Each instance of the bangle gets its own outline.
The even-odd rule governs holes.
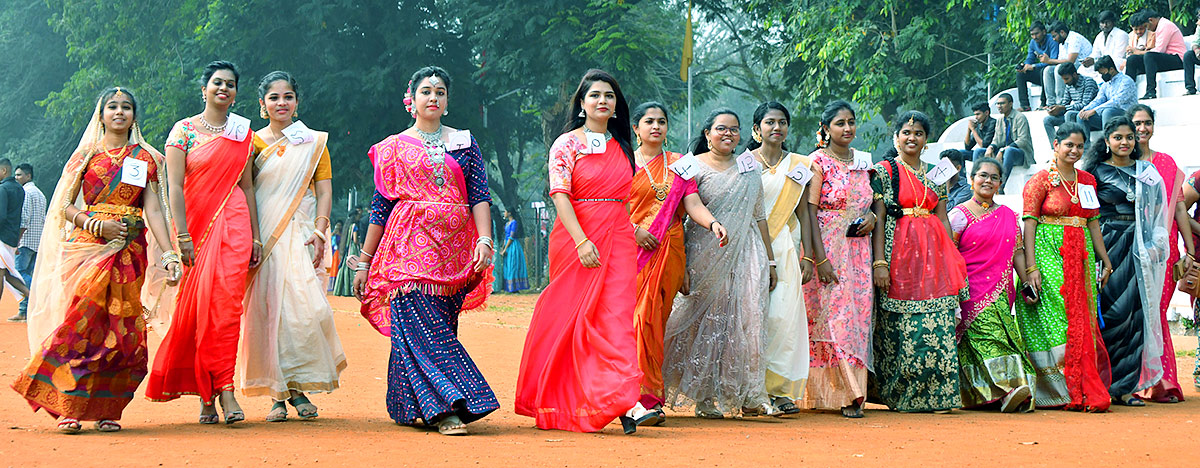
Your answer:
[[[586,238],[581,241],[578,242],[575,247],[577,249],[585,243],[590,241],[588,240],[590,239]]]
[[[360,262],[359,261],[354,269],[356,271],[368,271],[370,266],[370,264],[366,262]]]
[[[167,251],[162,254],[160,258],[160,263],[163,268],[166,268],[169,264],[174,263],[179,263],[181,260],[181,256],[179,252],[171,250],[173,251]]]
[[[768,262],[768,266],[771,267],[775,267],[777,266],[777,262],[774,260],[769,260]]]
[[[368,253],[364,251],[360,251],[359,256],[373,257],[374,253]]]
[[[330,224],[330,220],[328,216],[319,216],[314,219],[314,226],[316,223],[316,221],[318,221],[323,218],[324,219],[327,221],[327,225]]]
[[[314,234],[324,242],[328,242],[328,239],[326,235],[323,231],[319,230],[314,230]]]
[[[807,261],[815,265],[815,263],[813,259],[809,257],[802,257],[801,262],[806,261]]]
[[[77,227],[76,220],[78,215],[83,214],[83,211],[77,211],[75,215],[71,218],[71,224],[76,225]],[[1190,258],[1190,253],[1189,256]]]
[[[477,239],[476,244],[486,244],[490,249],[494,250],[494,242],[492,238],[486,236],[482,236]]]
[[[254,244],[261,248],[265,246],[263,244],[260,240],[256,239],[254,240],[253,241],[253,245]]]
[[[720,224],[720,222],[714,219],[710,224],[709,228],[708,228],[711,232],[715,225]]]
[[[826,259],[822,259],[821,261],[814,264],[814,267],[818,267],[826,263],[828,263],[828,258],[824,258]]]
[[[1025,269],[1025,273],[1028,275],[1033,273],[1034,272],[1040,272],[1040,270],[1037,265],[1034,265],[1030,266]]]
[[[180,242],[191,242],[192,240],[191,234],[187,232],[184,232],[177,234],[177,241]]]
[[[881,267],[890,268],[890,264],[888,261],[884,260],[876,260],[878,261],[874,261],[872,265],[873,269]]]

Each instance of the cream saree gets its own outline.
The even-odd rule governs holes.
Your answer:
[[[331,259],[327,254],[322,265],[313,269],[313,253],[306,243],[315,230],[316,200],[312,179],[318,162],[325,149],[328,134],[309,130],[299,121],[284,132],[291,137],[282,137],[257,155],[254,164],[256,172],[254,180],[260,235],[263,239],[262,263],[249,281],[239,367],[239,374],[243,393],[248,396],[270,396],[277,401],[289,399],[289,389],[304,392],[328,392],[338,388],[340,371],[346,367],[346,360],[334,324],[331,307],[325,296],[326,273]]]
[[[809,338],[806,308],[802,286],[800,259],[803,255],[801,248],[801,231],[795,212],[804,188],[786,175],[799,164],[810,165],[810,159],[790,152],[774,169],[763,168],[762,177],[765,207],[769,215],[767,220],[773,256],[777,263],[777,287],[770,293],[766,319],[767,340],[764,355],[766,359],[766,387],[769,395],[797,400],[803,399],[809,372]]]

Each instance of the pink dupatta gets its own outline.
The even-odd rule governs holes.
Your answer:
[[[664,239],[675,218],[675,214],[679,207],[685,195],[696,192],[695,180],[685,180],[672,172],[666,168],[673,180],[667,196],[647,231],[657,239]],[[656,252],[638,247],[637,267],[639,271],[652,259]],[[666,152],[659,157],[667,157]],[[668,165],[675,161],[668,160]],[[678,160],[678,155],[673,159]]]
[[[965,260],[970,298],[961,303],[961,320],[956,328],[956,338],[960,339],[979,313],[1000,299],[1000,293],[1006,293],[1010,308],[1015,292],[1012,258],[1020,237],[1016,214],[1006,206],[999,206],[996,210],[980,219],[975,217],[965,206],[960,206],[953,208],[963,213],[968,221],[959,239],[959,250]]]
[[[490,287],[490,269],[474,273],[471,262],[478,234],[472,216],[463,169],[447,151],[444,158],[445,185],[439,188],[434,181],[434,169],[425,152],[422,141],[398,133],[373,146],[368,154],[373,164],[376,190],[386,198],[396,201],[370,266],[361,313],[383,335],[390,336],[390,300],[396,295],[418,290],[430,295],[451,296],[465,288],[469,291],[462,305],[462,310],[474,309],[483,305]]]

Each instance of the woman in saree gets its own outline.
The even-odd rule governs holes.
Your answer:
[[[147,387],[146,397],[153,401],[171,401],[183,395],[198,395],[202,403],[200,424],[214,424],[219,421],[214,402],[218,395],[227,425],[242,421],[245,417],[234,396],[234,376],[248,270],[258,266],[262,245],[259,238],[253,182],[253,136],[248,119],[228,112],[236,97],[239,76],[233,63],[218,60],[207,65],[203,71],[201,92],[206,106],[202,113],[177,122],[169,133],[166,156],[169,202],[184,269],[172,312],[168,301],[169,328],[157,353]]]
[[[441,124],[448,108],[450,78],[443,68],[428,66],[414,72],[404,99],[415,125],[374,145],[368,153],[374,168],[375,193],[363,246],[357,261],[354,289],[362,304],[361,312],[382,335],[391,337],[387,398],[388,413],[397,424],[415,425],[418,418],[444,435],[466,435],[468,425],[499,408],[496,396],[457,337],[460,312],[483,307],[490,288],[490,269],[493,253],[487,174],[478,144],[467,130],[456,130]]]
[[[775,288],[770,292],[765,325],[767,337],[765,345],[766,389],[772,405],[783,414],[795,414],[800,411],[794,402],[803,399],[810,366],[807,312],[802,284],[812,279],[812,262],[800,260],[813,250],[810,244],[811,228],[808,202],[809,184],[802,172],[811,168],[811,158],[787,151],[784,143],[788,137],[790,113],[781,103],[771,101],[760,104],[753,113],[752,140],[747,147],[762,166],[761,175],[764,194],[763,200],[777,277]]]
[[[36,410],[43,409],[57,420],[57,430],[68,434],[81,431],[81,421],[97,421],[95,427],[102,432],[120,431],[119,419],[147,372],[148,359],[146,325],[141,297],[143,288],[162,288],[164,284],[146,283],[146,271],[154,260],[168,272],[167,282],[173,286],[180,277],[179,255],[171,246],[165,202],[163,156],[145,142],[136,123],[137,103],[130,91],[117,87],[103,92],[77,149],[68,160],[53,195],[33,279],[27,327],[33,357],[11,386]],[[163,254],[160,258],[148,258],[146,228],[157,234],[153,236]],[[141,172],[141,177],[122,173],[126,169]]]
[[[1185,209],[1190,210],[1200,201],[1200,169],[1188,176],[1183,187],[1183,202]],[[1196,209],[1188,221],[1193,236],[1192,240],[1194,245],[1200,245],[1200,209]],[[1200,390],[1200,342],[1198,340],[1193,375],[1193,383],[1197,390]],[[1193,318],[1200,316],[1200,298],[1192,296]]]
[[[1165,153],[1155,151],[1150,148],[1150,141],[1154,134],[1155,114],[1152,108],[1143,104],[1136,104],[1126,114],[1134,124],[1140,153],[1148,156],[1164,182],[1167,194],[1166,209],[1171,222],[1167,237],[1169,252],[1167,264],[1171,266],[1164,279],[1158,312],[1163,340],[1161,359],[1163,372],[1161,380],[1145,392],[1143,397],[1159,403],[1175,403],[1183,400],[1182,388],[1179,383],[1176,358],[1167,317],[1167,311],[1177,283],[1194,261],[1195,245],[1192,228],[1183,195],[1184,175],[1174,158]],[[1182,235],[1186,250],[1186,256],[1180,257],[1178,238]]]
[[[965,261],[970,297],[961,303],[960,320],[955,330],[958,341],[957,350],[962,399],[965,407],[976,408],[1000,402],[999,409],[1005,413],[1034,411],[1031,384],[1035,382],[1035,369],[1026,356],[1024,343],[1011,312],[1016,295],[1013,273],[1014,268],[1021,283],[1026,283],[1024,245],[1016,214],[1008,207],[996,204],[993,198],[1003,180],[1001,162],[991,158],[980,158],[974,162],[971,178],[972,198],[949,211],[948,218],[955,242]]]
[[[521,242],[523,229],[518,223],[515,213],[511,210],[505,210],[504,217],[507,221],[504,228],[504,236],[505,240],[501,250],[504,260],[504,290],[509,293],[515,293],[528,289],[526,263],[524,252]]]
[[[502,252],[497,252],[494,258],[495,265],[498,265],[493,270],[493,281],[492,290],[493,294],[504,293],[504,256]],[[491,214],[493,233],[503,233],[505,230],[505,218],[501,209],[495,205],[491,205],[489,210]]]
[[[723,240],[726,232],[700,200],[694,180],[679,175],[669,167],[683,156],[663,149],[669,127],[669,119],[665,106],[655,101],[640,104],[633,112],[633,128],[639,144],[634,157],[638,168],[634,176],[629,203],[630,219],[635,226],[635,237],[638,247],[637,300],[635,308],[638,364],[643,373],[639,404],[655,413],[656,418],[645,423],[658,425],[665,421],[662,369],[664,356],[664,330],[677,293],[689,294],[686,280],[683,217],[685,213],[699,224],[713,227],[713,233]]]
[[[800,262],[814,265],[818,279],[804,284],[810,346],[810,375],[803,405],[808,408],[839,411],[847,418],[863,418],[862,406],[867,394],[868,371],[871,361],[871,333],[874,290],[871,285],[871,236],[877,219],[871,209],[873,197],[869,167],[870,155],[850,148],[856,136],[856,113],[847,101],[837,100],[826,105],[821,116],[817,149],[810,154],[813,174],[808,199],[814,241]],[[856,159],[864,162],[856,166]],[[814,242],[818,235],[822,242]]]
[[[330,157],[327,148],[328,133],[310,130],[303,122],[295,120],[300,102],[299,87],[294,78],[286,72],[276,71],[266,75],[258,87],[261,115],[267,116],[270,124],[255,133],[255,197],[259,210],[259,232],[266,234],[259,266],[248,286],[239,378],[245,396],[269,396],[274,401],[266,419],[270,422],[287,421],[287,403],[292,404],[302,419],[317,418],[318,410],[302,392],[330,392],[338,388],[340,372],[346,367],[346,359],[334,324],[332,308],[326,298],[325,257],[332,197]]]
[[[549,237],[549,283],[538,298],[524,345],[517,383],[515,413],[534,418],[538,428],[597,433],[618,417],[626,434],[635,433],[638,424],[652,420],[652,411],[637,410],[642,373],[637,363],[635,323],[637,255],[633,229],[625,204],[630,194],[635,161],[631,143],[630,110],[615,78],[600,69],[586,71],[571,99],[563,134],[551,146],[549,158],[549,192],[557,211],[557,219]]]
[[[1138,147],[1135,126],[1124,116],[1111,119],[1104,127],[1104,140],[1091,148],[1085,157],[1083,168],[1097,178],[1096,191],[1100,202],[1099,225],[1109,257],[1115,259],[1109,282],[1100,288],[1099,305],[1102,316],[1102,335],[1113,377],[1108,391],[1115,401],[1127,406],[1144,406],[1144,402],[1133,394],[1156,385],[1162,378],[1163,331],[1159,315],[1160,301],[1167,272],[1169,215],[1165,183],[1152,163],[1145,159]]]
[[[1055,157],[1051,168],[1037,172],[1023,188],[1023,233],[1026,279],[1035,292],[1033,300],[1025,299],[1017,303],[1016,318],[1030,361],[1036,370],[1035,403],[1036,407],[1053,407],[1090,412],[1106,412],[1111,404],[1107,391],[1111,373],[1097,318],[1097,284],[1105,284],[1112,269],[1100,230],[1093,174],[1075,168],[1087,142],[1084,127],[1070,123],[1057,128],[1054,143]],[[1095,271],[1097,257],[1104,266],[1098,280]]]
[[[947,186],[932,182],[927,173],[933,167],[920,159],[932,127],[927,116],[916,110],[899,115],[894,125],[894,146],[874,168],[872,184],[876,199],[873,209],[880,222],[875,225],[873,275],[878,294],[874,333],[875,376],[881,402],[893,410],[904,412],[948,412],[963,405],[959,390],[958,363],[954,340],[955,319],[961,300],[967,299],[966,266],[951,238],[945,202]]]
[[[740,122],[733,110],[722,108],[710,113],[691,148],[699,162],[695,175],[701,200],[728,233],[727,242],[706,231],[713,228],[694,219],[685,224],[687,272],[690,295],[677,297],[664,332],[665,355],[663,373],[667,403],[675,407],[694,404],[697,417],[714,419],[723,418],[725,414],[753,416],[778,413],[770,404],[765,384],[766,368],[765,350],[767,335],[764,329],[770,290],[775,287],[776,273],[764,207],[762,181],[757,162],[747,157],[739,164],[733,154],[740,141]]]

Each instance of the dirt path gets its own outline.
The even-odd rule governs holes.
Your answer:
[[[674,415],[664,427],[642,429],[634,436],[624,436],[616,423],[597,435],[535,430],[531,419],[513,414],[512,403],[521,350],[535,296],[497,296],[489,310],[464,316],[460,330],[464,343],[501,399],[502,409],[471,427],[471,437],[447,438],[430,431],[395,425],[387,416],[384,403],[388,342],[357,315],[357,301],[334,297],[336,320],[349,362],[340,391],[312,397],[322,416],[312,422],[262,423],[271,403],[265,398],[240,398],[249,421],[232,427],[196,425],[199,403],[194,397],[161,404],[136,399],[125,413],[123,432],[103,435],[90,429],[75,436],[57,435],[45,413],[35,413],[7,387],[28,358],[24,325],[0,323],[0,447],[0,466],[297,466],[320,464],[328,466],[571,466],[636,467],[769,466],[1040,466],[1044,465],[1163,466],[1198,466],[1200,449],[1194,437],[1200,429],[1200,395],[1191,384],[1192,356],[1177,359],[1188,400],[1180,404],[1118,409],[1106,415],[1045,411],[1020,416],[958,410],[952,415],[897,414],[869,407],[865,419],[849,420],[832,413],[805,412],[794,418],[702,421],[685,414]],[[1176,336],[1176,349],[1195,350],[1196,338]],[[0,315],[10,316],[16,305],[6,296],[0,303]]]

